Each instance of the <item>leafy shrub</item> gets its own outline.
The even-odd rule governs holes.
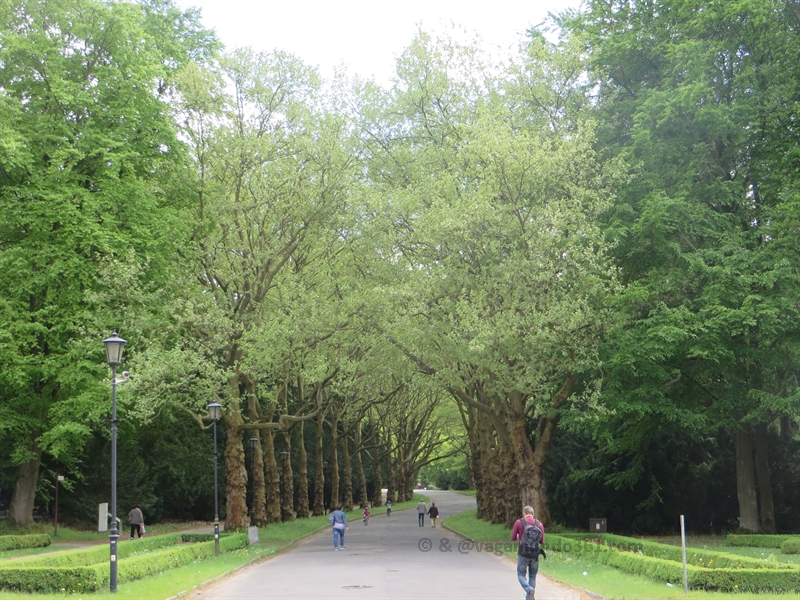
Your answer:
[[[769,564],[757,558],[747,557],[709,550],[694,548],[687,548],[687,564],[708,568],[739,569],[762,569],[766,568],[775,569],[786,569],[797,568],[793,565],[784,563]],[[680,562],[682,564],[682,547],[610,534],[600,534],[595,537],[600,539],[602,543],[621,549],[638,552],[651,557]]]
[[[547,538],[546,549],[553,550],[584,557],[593,562],[617,568],[625,572],[682,586],[683,576],[683,568],[680,562],[647,556],[636,552],[622,551],[608,545],[603,545],[550,534]],[[698,589],[731,592],[763,592],[786,593],[800,590],[800,568],[763,568],[757,569],[711,568],[687,565],[688,582],[690,589]]]
[[[782,543],[793,536],[781,535],[744,534],[743,534],[728,534],[726,541],[726,545],[731,546],[746,547],[769,548],[780,548]]]
[[[75,567],[88,566],[109,561],[110,548],[108,544],[102,544],[87,550],[70,551],[47,556],[43,556],[15,561],[14,567]],[[178,544],[181,540],[180,534],[171,534],[133,541],[126,541],[118,542],[118,557],[122,559],[137,555],[141,553],[146,553]]]
[[[781,552],[784,554],[800,554],[800,538],[789,538],[784,541],[781,545]]]
[[[110,576],[108,563],[108,545],[97,548],[104,552],[104,564],[94,564],[90,566],[22,566],[20,561],[14,561],[14,568],[0,568],[0,589],[6,589],[22,592],[49,592],[53,593],[92,592],[108,585]],[[128,549],[127,558],[118,562],[118,582],[124,582],[139,579],[188,564],[195,561],[213,556],[215,551],[213,541],[201,543],[176,545],[180,535],[158,537],[172,539],[172,547],[162,547],[159,551],[138,553],[143,549],[145,541],[151,541],[151,548],[158,548],[155,538],[132,544],[139,548]],[[245,534],[229,535],[220,540],[220,552],[228,552],[248,546],[248,536]],[[122,554],[120,545],[120,559],[124,558]]]
[[[214,540],[214,533],[204,533],[202,534],[181,534],[181,540],[185,543],[196,543],[210,541]],[[229,533],[220,533],[220,539],[232,535]]]
[[[30,535],[14,535],[0,536],[0,551],[15,550],[29,548],[46,547],[51,544],[51,539],[49,535],[45,534],[32,534]]]

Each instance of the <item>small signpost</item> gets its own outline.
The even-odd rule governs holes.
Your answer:
[[[684,593],[688,593],[688,579],[687,568],[686,547],[685,528],[685,524],[684,515],[680,515],[681,542],[682,546],[683,568],[683,581]]]
[[[109,520],[108,513],[108,503],[99,503],[98,520],[98,532],[104,532],[108,531]]]

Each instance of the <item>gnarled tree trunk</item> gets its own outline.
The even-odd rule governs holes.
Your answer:
[[[396,482],[396,478],[392,454],[392,439],[390,433],[386,438],[387,454],[386,460],[387,462],[387,501],[391,501],[393,504],[397,504]]]
[[[373,507],[383,507],[382,480],[380,454],[380,440],[378,428],[376,426],[373,431],[373,438],[374,444],[371,455],[372,468],[373,495],[371,500]]]
[[[297,507],[296,516],[299,518],[308,518],[310,513],[309,507],[308,478],[307,453],[305,448],[304,433],[304,422],[300,421],[297,425],[298,431],[298,456],[299,460],[298,469],[297,500]]]
[[[315,461],[315,478],[314,491],[313,516],[323,515],[325,511],[324,508],[324,491],[325,479],[324,470],[323,439],[324,411],[321,411],[316,421],[316,425],[317,429],[316,434]]]
[[[274,450],[274,435],[272,429],[267,429],[262,433],[263,441],[263,448],[266,477],[266,519],[268,523],[276,523],[281,521],[281,499],[280,478]]]
[[[367,494],[367,484],[365,472],[363,467],[362,454],[362,426],[360,420],[356,425],[354,442],[355,446],[355,453],[354,457],[355,461],[356,474],[358,479],[358,500],[360,508],[365,508],[369,501]]]
[[[9,512],[9,519],[19,526],[29,526],[34,524],[33,512],[42,452],[37,444],[32,451],[34,456],[21,464],[18,470],[15,486],[12,495]]]
[[[734,435],[734,440],[736,459],[736,472],[737,494],[740,518],[739,525],[739,531],[745,533],[759,533],[761,528],[759,520],[757,498],[755,489],[753,451],[749,424],[742,424],[740,428]]]
[[[346,433],[341,439],[342,462],[343,470],[343,498],[342,502],[344,511],[349,511],[353,510],[353,496],[352,473],[351,457],[349,451],[349,441],[348,436]]]
[[[295,520],[294,504],[294,480],[291,462],[291,434],[290,430],[283,429],[282,433],[283,445],[282,465],[282,488],[281,517],[282,521],[286,522]]]
[[[766,423],[758,423],[755,427],[756,449],[756,467],[757,471],[760,512],[760,523],[764,534],[776,534],[775,512],[771,487],[771,480],[768,459],[768,428]]]

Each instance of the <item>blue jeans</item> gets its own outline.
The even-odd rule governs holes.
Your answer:
[[[419,526],[424,526],[424,521],[425,513],[418,513],[418,518]]]
[[[340,544],[343,549],[344,547],[344,538],[345,530],[341,529],[333,528],[334,541],[334,545],[335,549]],[[341,543],[337,544],[337,540],[340,540]]]
[[[538,559],[529,559],[518,555],[517,573],[520,584],[527,593],[536,587],[536,578],[538,571]]]

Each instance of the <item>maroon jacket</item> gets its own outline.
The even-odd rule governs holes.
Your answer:
[[[437,518],[439,514],[439,512],[438,507],[432,506],[431,507],[428,511],[428,515],[432,518]]]
[[[512,530],[511,535],[511,540],[514,541],[520,540],[524,531],[524,526],[522,522],[522,519],[518,519],[515,523]],[[544,543],[544,528],[542,523],[530,515],[526,515],[525,519],[529,525],[538,525],[538,526],[542,532],[542,536],[541,543]]]

